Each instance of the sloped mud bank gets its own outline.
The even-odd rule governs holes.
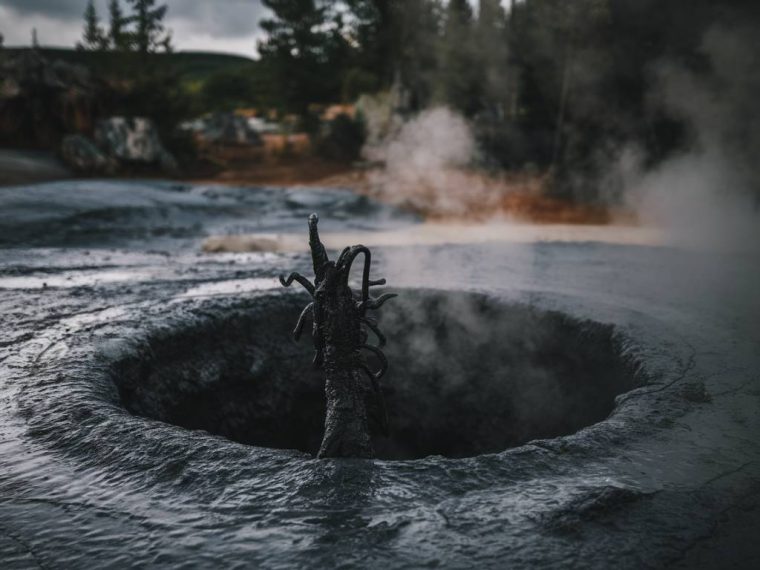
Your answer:
[[[403,223],[391,213],[336,191],[221,190],[209,187],[168,188],[163,184],[71,183],[2,191],[0,268],[0,559],[3,568],[232,567],[663,568],[758,567],[760,551],[754,538],[760,531],[760,385],[758,267],[752,258],[599,241],[388,245],[374,249],[377,272],[401,295],[379,312],[392,367],[383,385],[394,432],[388,442],[376,441],[384,457],[373,461],[319,461],[300,433],[321,434],[322,381],[309,367],[311,347],[306,337],[297,345],[289,337],[302,297],[279,286],[275,277],[285,270],[309,271],[310,259],[304,254],[247,253],[203,254],[202,237],[219,233],[303,230],[307,213],[316,208],[333,231],[382,230]],[[161,216],[143,218],[135,212],[156,203]]]
[[[537,439],[566,435],[604,419],[613,409],[615,396],[636,386],[635,365],[624,357],[623,340],[615,337],[613,327],[503,302],[483,295],[425,290],[405,290],[381,317],[382,326],[391,340],[385,351],[393,365],[383,388],[384,404],[368,389],[367,404],[378,424],[383,407],[388,410],[391,428],[387,437],[375,429],[374,446],[380,459],[414,459],[434,455],[457,458],[497,452]],[[298,296],[270,295],[261,297],[251,310],[227,309],[150,335],[112,365],[112,374],[123,404],[131,413],[188,428],[203,430],[243,444],[302,451],[315,456],[321,439],[324,414],[323,377],[309,366],[313,349],[307,341],[296,345],[287,336],[304,303]]]

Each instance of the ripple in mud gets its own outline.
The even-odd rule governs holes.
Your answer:
[[[611,326],[573,319],[560,313],[539,311],[525,306],[506,304],[479,294],[408,290],[381,311],[379,324],[390,340],[386,352],[392,367],[383,382],[392,431],[389,437],[374,437],[377,457],[387,459],[411,459],[434,455],[464,457],[499,451],[536,439],[566,435],[604,419],[613,408],[615,396],[634,387],[634,371],[625,358]],[[321,373],[310,368],[312,346],[304,339],[299,345],[290,340],[290,331],[305,301],[300,295],[263,295],[255,310],[223,309],[182,327],[154,332],[142,348],[113,364],[112,375],[124,405],[131,413],[188,428],[204,430],[244,444],[275,448],[295,449],[314,454],[320,443],[325,406]]]

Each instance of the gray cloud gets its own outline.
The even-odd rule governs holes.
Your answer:
[[[265,10],[259,0],[219,0],[212,2],[205,0],[164,0],[168,7],[167,23],[170,27],[173,21],[184,20],[213,36],[228,37],[239,37],[249,35],[258,28],[258,22]],[[5,6],[13,13],[22,16],[32,16],[37,15],[68,22],[81,20],[88,0],[0,0],[0,6]],[[107,18],[107,0],[96,0],[96,5],[103,20]],[[122,0],[122,5],[126,6],[126,2]]]
[[[84,11],[86,1],[74,0],[0,0],[0,7],[6,7],[14,13],[24,16],[40,15],[52,18],[57,18],[65,21],[80,18]]]
[[[258,0],[224,0],[212,2],[205,0],[166,0],[169,7],[168,23],[170,26],[172,20],[182,19],[187,21],[197,28],[212,36],[228,37],[241,37],[248,36],[258,31],[258,23],[264,12],[264,8]]]
[[[253,56],[256,41],[261,35],[259,21],[266,11],[259,0],[163,0],[169,7],[165,25],[174,32],[174,42],[179,49],[196,49],[238,52]],[[5,34],[5,45],[28,45],[31,27],[38,28],[41,45],[62,46],[72,46],[81,33],[83,14],[88,0],[0,0],[0,33]],[[107,0],[94,0],[102,21],[107,21]],[[122,4],[126,9],[126,2],[121,0]]]

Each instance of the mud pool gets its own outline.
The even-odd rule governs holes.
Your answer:
[[[0,556],[3,568],[222,567],[678,567],[755,567],[760,559],[760,367],[760,269],[752,255],[695,253],[674,248],[610,243],[578,233],[578,240],[382,247],[376,250],[377,272],[404,301],[383,316],[392,368],[383,381],[395,431],[378,445],[381,459],[373,461],[316,461],[311,454],[320,430],[320,378],[308,369],[310,343],[294,344],[288,336],[302,297],[278,286],[275,277],[286,268],[308,272],[308,253],[202,253],[202,241],[217,234],[303,233],[307,214],[319,210],[325,232],[385,232],[419,223],[413,218],[339,190],[236,189],[166,183],[68,182],[0,189]]]

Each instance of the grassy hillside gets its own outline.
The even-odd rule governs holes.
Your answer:
[[[197,84],[202,83],[212,75],[221,71],[236,71],[255,67],[256,61],[244,56],[220,53],[184,51],[170,54],[156,54],[149,56],[153,61],[170,64],[173,70],[178,73],[182,81],[188,84]],[[58,59],[71,63],[82,64],[93,68],[108,69],[119,68],[118,62],[119,54],[108,52],[92,52],[61,48],[40,48],[41,54],[50,59]],[[5,48],[6,53],[12,54],[26,51],[30,48]]]
[[[256,61],[247,57],[235,55],[205,52],[193,52],[187,51],[168,55],[170,60],[185,81],[203,82],[213,74],[222,71],[236,71],[255,67]]]

